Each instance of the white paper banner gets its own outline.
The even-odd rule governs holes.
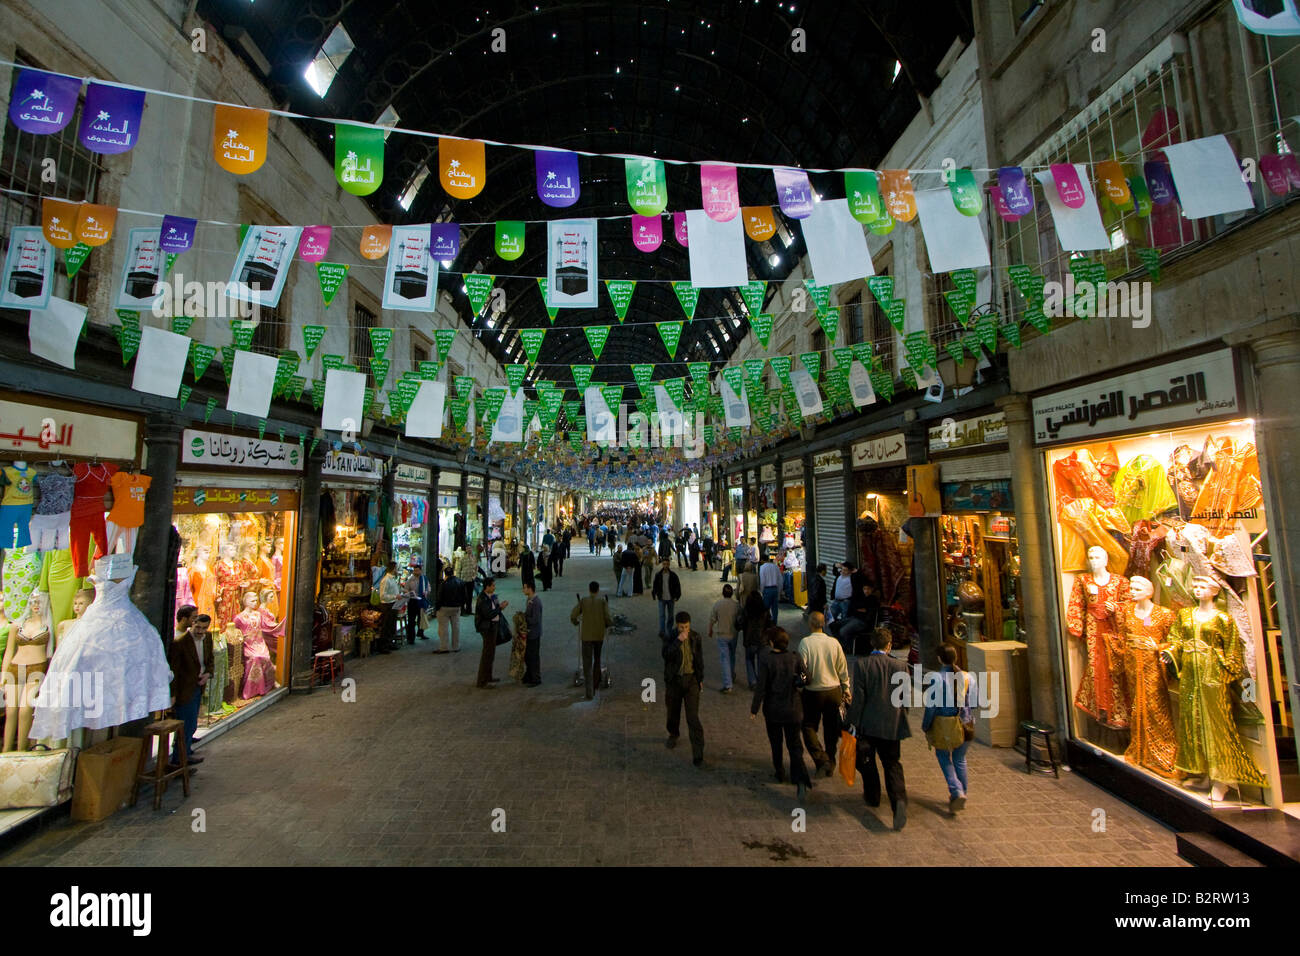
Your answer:
[[[654,386],[659,425],[660,437],[666,439],[685,434],[685,417],[673,402],[672,398],[663,386],[657,384]]]
[[[595,219],[553,221],[548,223],[547,278],[547,305],[552,308],[577,307],[598,307],[597,226]]]
[[[364,415],[364,401],[367,376],[363,373],[337,369],[327,370],[322,413],[322,429],[359,432]]]
[[[790,369],[790,378],[801,413],[805,416],[818,414],[822,412],[823,406],[819,388],[807,369],[799,367]]]
[[[1036,171],[1035,176],[1041,183],[1050,208],[1061,246],[1067,251],[1108,250],[1110,246],[1110,239],[1101,219],[1099,207],[1091,186],[1087,167],[1076,163],[1075,168],[1079,177],[1085,197],[1084,205],[1074,210],[1061,201],[1051,170]]]
[[[435,381],[423,381],[406,416],[405,430],[407,437],[440,438],[442,433],[446,393],[446,384]]]
[[[720,389],[724,402],[725,423],[727,427],[748,427],[751,423],[750,410],[744,394],[745,390],[742,384],[742,392],[738,395],[725,380],[719,377]]]
[[[427,224],[393,227],[386,267],[382,307],[399,310],[430,312],[434,310],[438,275],[438,264],[431,254],[431,225]]]
[[[51,298],[47,309],[29,311],[29,347],[32,354],[67,368],[75,368],[75,352],[87,312],[87,307],[59,298]]]
[[[917,190],[914,195],[932,273],[941,273],[968,268],[988,267],[990,263],[989,247],[981,226],[981,216],[965,216],[955,207],[950,190],[946,188],[935,190]]]
[[[275,356],[239,350],[235,352],[226,408],[233,413],[240,413],[262,418],[268,415],[278,362]]]
[[[16,227],[11,230],[2,283],[0,287],[0,307],[23,309],[43,309],[48,307],[53,290],[53,271],[56,252],[44,237],[41,226],[28,227]]]
[[[938,403],[942,402],[945,392],[945,386],[936,369],[924,368],[917,375],[918,388],[923,394],[923,398],[927,401]]]
[[[493,427],[492,441],[516,443],[523,441],[523,388],[515,391],[512,397],[508,392],[499,412]]]
[[[116,289],[113,308],[137,311],[149,311],[163,292],[160,286],[166,256],[160,249],[160,228],[131,228],[127,233],[126,255]],[[175,315],[182,314],[181,303],[176,303],[172,310]]]
[[[812,214],[800,222],[811,263],[814,279],[818,285],[836,284],[874,275],[863,226],[849,212],[846,199],[815,201]]]
[[[615,442],[617,438],[617,422],[598,387],[590,386],[584,392],[584,406],[587,424],[587,440],[591,442]]]
[[[144,326],[141,330],[141,341],[136,355],[132,389],[169,398],[177,398],[192,342],[190,337],[150,326]]]
[[[691,282],[695,287],[710,288],[744,286],[749,282],[742,217],[736,216],[725,222],[717,222],[705,214],[703,210],[687,210],[687,230],[691,240],[688,248]]]
[[[277,306],[299,243],[301,227],[291,226],[266,226],[252,225],[246,232],[234,265],[226,291],[227,297],[273,308]]]
[[[1242,180],[1242,171],[1229,143],[1222,134],[1163,147],[1184,216],[1191,219],[1203,218],[1253,208],[1254,204],[1250,187]]]
[[[868,371],[862,363],[856,360],[851,363],[849,379],[849,385],[853,400],[856,407],[863,407],[875,403],[877,399]]]

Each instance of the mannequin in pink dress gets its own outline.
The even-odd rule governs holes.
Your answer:
[[[242,611],[234,617],[234,623],[243,636],[242,654],[244,667],[244,679],[241,697],[247,699],[265,694],[276,687],[276,678],[274,666],[267,643],[268,634],[272,640],[283,632],[283,621],[277,622],[273,614],[261,606],[257,593],[251,591],[244,594]]]

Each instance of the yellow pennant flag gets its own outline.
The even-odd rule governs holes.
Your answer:
[[[741,212],[744,222],[745,233],[754,241],[761,242],[772,238],[776,231],[776,225],[771,206],[754,206],[752,207],[742,207]]]
[[[1095,170],[1098,190],[1103,193],[1118,207],[1126,207],[1132,203],[1132,198],[1122,166],[1114,158],[1097,163]]]
[[[909,222],[916,217],[917,211],[913,187],[908,170],[880,170],[879,175],[879,184],[888,212],[896,221]]]
[[[360,252],[363,257],[374,260],[383,258],[387,253],[390,245],[392,228],[390,225],[369,225],[363,231],[360,243]]]
[[[264,110],[224,105],[214,107],[213,126],[213,152],[217,164],[229,172],[239,175],[252,173],[261,167],[266,158],[269,114]]]
[[[482,189],[485,183],[485,145],[482,141],[438,138],[438,158],[440,181],[445,191],[453,197],[467,199],[476,196]]]
[[[109,205],[85,203],[80,208],[77,223],[77,237],[78,241],[92,247],[100,246],[108,242],[112,235],[117,215],[117,208]]]
[[[77,244],[76,225],[80,210],[79,204],[60,200],[45,198],[42,202],[42,227],[45,238],[54,247],[60,249],[71,248]]]

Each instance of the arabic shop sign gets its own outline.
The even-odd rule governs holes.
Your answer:
[[[1004,413],[996,413],[958,421],[947,421],[928,430],[929,448],[931,452],[957,449],[1007,441],[1008,437]]]
[[[396,466],[395,481],[428,486],[432,481],[432,471],[426,467],[403,463]]]
[[[330,451],[326,455],[322,468],[322,475],[356,478],[377,481],[383,478],[383,463],[381,459],[339,451]]]
[[[775,464],[767,464],[760,467],[760,482],[771,482],[775,481]]]
[[[899,431],[856,443],[852,446],[853,464],[854,469],[874,467],[880,465],[897,462],[905,462],[907,458],[906,443],[904,433]]]
[[[814,474],[822,474],[838,472],[843,469],[843,462],[842,453],[838,450],[815,455],[813,460]]]
[[[182,464],[210,467],[230,467],[301,471],[303,466],[303,452],[300,443],[288,443],[249,437],[185,429],[182,440]]]
[[[1241,412],[1232,351],[1224,350],[1169,363],[1035,399],[1033,405],[1036,443],[1094,438],[1125,431],[1149,431],[1155,426],[1235,416]]]
[[[137,457],[137,424],[130,420],[101,417],[59,409],[0,400],[0,457],[23,458],[20,452],[30,455],[48,454],[67,457],[93,457],[130,461]]]
[[[784,479],[799,479],[801,484],[803,476],[803,464],[802,459],[791,459],[782,461],[782,475]]]
[[[294,489],[260,488],[254,489],[182,485],[178,483],[173,492],[173,514],[297,511],[299,503],[298,491]]]

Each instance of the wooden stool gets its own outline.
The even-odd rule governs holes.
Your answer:
[[[181,775],[185,797],[190,795],[190,769],[188,763],[188,755],[184,746],[184,725],[181,720],[165,719],[146,724],[132,792],[131,805],[135,806],[138,800],[141,781],[152,782],[154,787],[153,809],[161,809],[162,797],[167,787],[167,780]],[[179,768],[172,771],[166,770],[172,747],[173,738],[181,743]],[[152,773],[146,772],[146,765],[155,740],[158,744],[158,755]]]
[[[1015,743],[1017,743],[1022,735],[1025,739],[1026,773],[1032,773],[1036,771],[1046,774],[1049,770],[1042,768],[1050,768],[1051,773],[1059,779],[1059,774],[1052,748],[1052,737],[1057,730],[1048,724],[1032,720],[1020,721]],[[1033,755],[1034,739],[1036,735],[1041,735],[1049,759],[1044,760]]]
[[[338,648],[325,651],[314,654],[313,687],[319,684],[329,683],[332,691],[344,675],[344,665],[342,652]]]

